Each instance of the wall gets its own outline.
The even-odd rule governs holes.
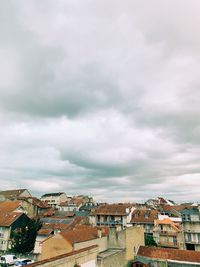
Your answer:
[[[141,226],[133,226],[135,227],[130,227],[126,228],[126,259],[129,260],[133,259],[136,254],[139,247],[139,246],[144,245],[144,228]]]
[[[121,267],[125,266],[126,262],[125,250],[121,250],[121,251],[118,250],[117,252],[112,254],[107,257],[99,257],[99,254],[97,257],[97,267]]]
[[[96,267],[96,261],[98,250],[98,248],[94,246],[95,247],[86,248],[81,251],[74,252],[66,254],[60,256],[34,263],[29,265],[31,267],[74,267],[76,264],[80,266],[81,267]]]
[[[75,243],[74,246],[74,250],[76,250],[80,249],[94,245],[98,245],[99,247],[99,252],[106,250],[108,248],[107,243],[107,237],[100,237],[102,238],[98,238],[83,242],[79,243]]]
[[[56,256],[61,255],[65,253],[71,252],[72,250],[72,246],[60,235],[55,235],[57,236],[53,236],[45,240],[42,244],[41,254],[39,258],[41,260],[47,259]]]

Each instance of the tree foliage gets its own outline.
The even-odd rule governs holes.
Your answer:
[[[156,240],[154,240],[152,235],[145,235],[145,246],[157,246],[157,245],[155,241]]]
[[[37,232],[41,227],[41,222],[38,220],[31,220],[28,222],[23,224],[22,227],[19,228],[12,232],[11,239],[12,237],[11,246],[11,251],[15,252],[16,253],[25,253],[30,252],[33,250],[37,233]]]

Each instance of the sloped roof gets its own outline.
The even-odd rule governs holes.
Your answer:
[[[175,223],[169,218],[165,218],[161,220],[159,220],[159,219],[155,221],[155,224],[160,225],[171,225],[172,227],[173,228],[177,231],[181,230],[180,229],[180,223]]]
[[[6,197],[17,197],[25,191],[28,189],[13,189],[15,190],[10,190],[0,191],[0,195],[2,195]]]
[[[7,213],[14,211],[18,208],[22,206],[21,205],[20,201],[3,201],[5,202],[0,202],[0,211],[5,212],[9,212]]]
[[[131,207],[134,205],[130,204],[105,204],[107,205],[100,206],[97,210],[92,213],[92,215],[118,215],[120,216],[127,215],[126,209]]]
[[[162,207],[164,211],[173,211],[171,210],[181,211],[185,209],[186,208],[192,208],[191,205],[184,205],[180,204],[182,205],[176,205],[172,206],[168,205],[165,205]]]
[[[50,208],[50,207],[47,202],[41,200],[35,197],[20,197],[17,199],[21,199],[26,201],[38,207],[39,208],[47,209]]]
[[[60,233],[61,236],[71,244],[83,242],[98,238],[99,238],[99,232],[98,228],[94,227],[86,227],[83,229],[76,229],[68,231],[64,231]],[[102,236],[104,236],[108,235],[108,231],[104,230],[106,231],[102,231]]]
[[[7,212],[0,211],[0,226],[3,227],[8,227],[12,225],[12,223],[14,223],[19,217],[23,215],[23,213],[16,212],[12,212],[6,213]]]
[[[154,247],[150,247],[140,246],[138,252],[137,251],[137,256],[141,256],[151,258],[157,259],[172,260],[180,261],[193,262],[199,262],[200,264],[200,252],[196,251],[186,250],[170,249],[164,248]]]
[[[41,198],[45,197],[58,196],[59,196],[66,193],[62,192],[58,192],[56,193],[48,193],[41,196]]]
[[[140,209],[136,209],[138,210],[134,210],[132,216],[131,223],[150,223],[154,224],[154,220],[158,218],[158,213],[160,213],[156,210]]]

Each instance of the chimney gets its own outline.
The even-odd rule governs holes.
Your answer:
[[[98,236],[100,239],[102,236],[102,230],[100,229],[97,230]]]

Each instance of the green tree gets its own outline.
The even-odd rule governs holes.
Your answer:
[[[154,241],[156,240],[154,240],[152,235],[147,234],[146,236],[145,234],[145,246],[157,246],[156,242]]]
[[[21,226],[23,227],[18,228],[14,231],[12,232],[11,239],[12,239],[11,244],[11,251],[17,253],[25,253],[30,252],[33,250],[37,233],[37,232],[41,227],[41,222],[38,220],[31,220],[27,223],[23,223],[25,224]]]

